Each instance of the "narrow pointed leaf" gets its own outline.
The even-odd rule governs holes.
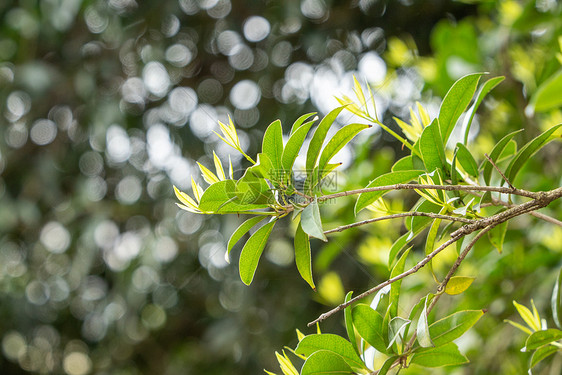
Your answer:
[[[531,98],[529,106],[536,112],[544,112],[562,106],[562,95],[559,94],[562,92],[562,68],[548,79],[540,85],[536,92]]]
[[[331,375],[354,374],[350,366],[346,363],[342,357],[328,350],[322,350],[314,353],[304,362],[300,375]]]
[[[278,178],[280,177],[279,174],[282,168],[283,141],[282,134],[282,126],[280,121],[276,120],[268,126],[264,134],[263,142],[262,147],[262,152],[268,157],[272,164],[274,170],[273,174]]]
[[[391,284],[391,288],[389,297],[390,309],[390,313],[392,317],[398,316],[398,305],[399,301],[400,291],[402,280],[399,280]],[[405,265],[406,260],[409,254],[410,249],[407,249],[402,255],[392,270],[390,276],[390,278],[396,277],[404,271]]]
[[[534,352],[531,358],[530,368],[534,367],[540,362],[551,355],[555,353],[559,350],[557,347],[553,346],[545,346],[540,348]]]
[[[413,158],[411,154],[407,156],[400,159],[392,166],[391,170],[392,172],[399,171],[408,170],[412,170],[416,169],[413,165]]]
[[[207,168],[198,162],[197,163],[200,169],[202,176],[207,183],[212,184],[219,182],[219,178]]]
[[[384,336],[383,331],[383,318],[380,313],[379,313],[368,306],[360,303],[359,305],[352,309],[352,315],[353,323],[359,334],[366,342],[377,350],[383,353],[387,353],[387,348],[388,342],[387,337]]]
[[[400,357],[397,356],[393,356],[386,359],[383,365],[378,371],[377,375],[387,375],[389,370],[390,370],[395,361]]]
[[[409,182],[415,179],[425,172],[421,170],[412,170],[408,171],[399,171],[387,173],[376,178],[365,187],[368,188],[405,183]],[[355,212],[356,214],[363,209],[368,206],[390,190],[382,190],[380,191],[375,191],[363,193],[359,195],[355,205]]]
[[[439,124],[443,143],[445,146],[459,118],[470,103],[474,94],[480,78],[483,74],[481,72],[464,76],[455,82],[446,95],[441,105],[439,112]]]
[[[432,172],[436,169],[442,169],[446,164],[445,152],[444,148],[445,144],[442,139],[437,118],[431,124],[424,129],[419,141],[420,149],[425,167],[426,167],[427,172]]]
[[[525,306],[520,304],[515,301],[513,301],[513,303],[521,317],[525,322],[533,331],[537,331],[541,329],[541,325],[540,321],[537,321],[529,309]]]
[[[487,94],[500,83],[506,78],[502,76],[498,76],[500,77],[495,77],[488,80],[483,84],[477,95],[474,103],[467,114],[467,119],[465,131],[464,141],[464,145],[467,145],[468,141],[468,138],[473,118],[479,106]]]
[[[506,234],[508,225],[508,221],[506,221],[497,225],[488,232],[488,236],[492,245],[497,249],[501,255],[503,248],[503,244]]]
[[[321,149],[329,129],[335,120],[336,118],[345,107],[346,106],[340,106],[330,112],[323,118],[315,131],[310,143],[307,153],[306,168],[307,171],[312,171],[316,165],[317,160]]]
[[[301,224],[303,231],[312,237],[327,241],[322,225],[319,207],[317,200],[315,199],[302,211],[301,218]]]
[[[421,347],[428,348],[426,347],[431,347],[435,346],[432,341],[429,329],[428,320],[428,314],[427,310],[428,302],[428,298],[426,298],[423,309],[421,313],[418,321],[416,330],[417,336],[417,340]]]
[[[312,334],[305,337],[300,341],[295,350],[298,355],[310,356],[314,353],[323,350],[327,350],[336,354],[344,360],[347,365],[355,369],[361,369],[365,367],[361,359],[353,348],[351,343],[340,336],[333,334]]]
[[[372,125],[360,124],[351,124],[345,126],[338,131],[327,144],[321,154],[318,165],[318,169],[322,174],[322,172],[333,157],[361,131],[370,127]]]
[[[470,152],[466,147],[466,146],[461,143],[457,143],[457,149],[456,153],[457,159],[463,168],[470,176],[474,177],[478,177],[479,172],[478,171],[478,166],[474,158]]]
[[[541,148],[548,143],[551,135],[562,126],[562,123],[552,127],[535,138],[520,149],[515,156],[511,161],[507,168],[505,174],[508,179],[513,183],[516,176],[525,163]]]
[[[562,329],[562,267],[559,272],[558,277],[556,281],[553,289],[553,293],[551,299],[551,304],[553,319],[555,323],[558,328]]]
[[[474,277],[460,276],[453,276],[449,281],[445,289],[445,293],[452,295],[457,295],[462,293],[470,287],[473,282],[475,278]]]
[[[440,346],[452,341],[460,337],[478,321],[483,316],[484,312],[481,310],[466,310],[457,312],[435,322],[429,326],[429,331],[432,341],[435,346]]]
[[[528,337],[525,344],[526,349],[531,350],[537,349],[542,346],[558,341],[562,339],[562,331],[557,329],[552,328],[535,332]]]
[[[411,322],[411,321],[398,316],[391,319],[389,326],[389,342],[388,349],[390,349],[394,342],[400,342],[396,340],[403,339],[403,333],[405,329]]]
[[[275,223],[275,221],[271,221],[260,228],[250,237],[244,246],[240,255],[239,268],[241,280],[247,285],[250,285],[253,279],[260,258]]]
[[[301,116],[294,122],[291,128],[290,134],[292,135],[304,122],[312,116],[316,115],[316,112],[310,112],[312,113],[308,113]],[[313,121],[314,121],[318,118],[317,117],[312,120]]]
[[[523,130],[521,129],[508,134],[501,139],[493,148],[489,155],[490,159],[496,162],[499,158],[505,148],[514,136]],[[490,185],[491,176],[493,169],[493,165],[486,159],[483,164],[483,178],[487,185]]]
[[[400,252],[406,245],[408,242],[409,233],[405,233],[393,243],[389,252],[388,267],[390,269],[391,269],[393,264],[396,257]]]
[[[426,367],[433,368],[454,365],[458,365],[468,363],[468,359],[462,354],[460,352],[455,344],[451,342],[442,346],[431,348],[422,348],[416,351],[412,356],[411,363]]]
[[[282,158],[282,166],[285,171],[291,171],[294,163],[303,144],[307,134],[313,124],[313,120],[304,124],[292,133],[283,151]]]
[[[224,180],[213,184],[207,188],[201,197],[201,200],[199,204],[199,209],[203,211],[221,213],[227,213],[248,211],[270,207],[266,204],[242,204],[237,200],[236,189],[236,183],[232,180]]]
[[[312,272],[311,251],[310,247],[309,236],[303,230],[299,221],[295,235],[294,239],[295,255],[295,261],[299,272],[302,278],[310,285],[312,289],[316,290],[316,288],[313,279]]]
[[[238,241],[256,225],[266,217],[264,216],[256,216],[245,221],[234,231],[230,238],[228,242],[227,249],[227,254],[229,254],[231,250]]]
[[[352,318],[352,308],[353,307],[349,306],[344,309],[344,318],[346,330],[349,339],[356,353],[359,355],[359,347],[358,345]],[[352,297],[353,292],[351,291],[347,293],[344,303],[346,303],[350,301]]]

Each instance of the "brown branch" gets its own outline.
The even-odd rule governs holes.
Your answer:
[[[562,228],[562,221],[537,211],[532,211],[528,213],[528,214],[542,220],[558,226]],[[492,198],[492,203],[488,203],[487,205],[494,205],[499,205],[511,208],[515,206],[515,205],[496,198]],[[480,207],[485,207],[486,205],[480,205],[482,206]]]
[[[447,220],[469,224],[474,223],[475,220],[461,217],[457,217],[432,213],[424,212],[415,212],[409,212],[394,214],[377,218],[373,218],[350,224],[346,225],[340,226],[336,228],[325,231],[324,230],[324,234],[328,234],[342,231],[348,229],[380,221],[398,218],[418,216],[423,216],[432,218],[436,219],[440,219]]]
[[[347,302],[339,305],[327,312],[322,314],[316,319],[307,325],[310,326],[322,321],[347,307],[357,301],[370,295],[384,287],[415,273],[446,247],[467,235],[479,230],[484,229],[488,230],[495,226],[513,218],[533,211],[546,206],[553,201],[562,197],[562,187],[546,192],[530,193],[537,197],[531,201],[520,204],[506,210],[495,215],[478,220],[470,224],[465,225],[450,234],[451,238],[425,257],[412,268],[366,291]]]
[[[539,197],[539,193],[514,188],[502,187],[468,185],[448,185],[404,184],[395,184],[393,185],[389,185],[372,187],[346,191],[322,196],[317,198],[320,201],[347,196],[360,194],[370,192],[392,190],[403,190],[426,189],[434,190],[457,191],[485,191],[517,195],[529,198],[536,199]]]

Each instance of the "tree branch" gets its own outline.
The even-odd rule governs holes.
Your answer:
[[[346,191],[322,196],[317,198],[319,202],[322,201],[351,195],[355,195],[370,192],[392,190],[403,190],[426,189],[453,191],[486,191],[517,195],[529,198],[536,199],[538,198],[540,193],[532,192],[515,188],[486,186],[464,185],[436,185],[414,184],[395,184],[393,185],[389,185],[372,187]]]
[[[464,218],[425,212],[415,212],[409,212],[394,214],[377,218],[373,218],[350,224],[346,225],[340,226],[336,228],[325,231],[324,230],[324,234],[328,234],[342,231],[348,229],[380,221],[398,218],[418,216],[423,216],[438,219],[448,220],[456,222],[460,222],[468,224],[474,223],[476,220]]]

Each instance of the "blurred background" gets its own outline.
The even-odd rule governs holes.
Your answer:
[[[559,68],[561,7],[556,1],[289,0],[285,1],[177,0],[3,0],[0,4],[0,373],[5,374],[164,374],[261,374],[264,368],[278,372],[274,352],[296,344],[295,328],[309,333],[306,323],[342,300],[346,290],[363,290],[387,277],[385,253],[400,232],[400,225],[388,224],[342,233],[323,246],[313,242],[315,276],[319,290],[316,294],[299,277],[293,262],[292,231],[277,225],[252,285],[245,288],[238,277],[236,247],[230,265],[223,260],[229,236],[244,217],[197,216],[176,208],[172,184],[190,193],[190,175],[202,182],[195,162],[210,166],[213,149],[224,162],[230,156],[235,170],[248,165],[213,133],[231,115],[249,156],[260,150],[262,132],[270,122],[281,118],[286,132],[299,115],[313,111],[322,116],[338,105],[333,96],[351,95],[354,75],[373,86],[379,115],[385,123],[396,129],[393,115],[409,121],[409,108],[418,100],[434,115],[447,88],[463,74],[481,70],[508,77],[476,119],[474,137],[483,154],[510,129],[527,128],[527,138],[562,119],[561,111],[525,115],[526,103],[539,84]],[[471,308],[489,307],[492,315],[477,328],[464,347],[475,364],[455,373],[523,373],[526,365],[515,330],[501,323],[513,313],[512,299],[550,290],[562,247],[562,231],[536,222],[536,233],[514,232],[501,257],[494,253],[480,266],[496,278],[475,288]],[[344,163],[337,189],[363,187],[374,175],[386,172],[402,150],[393,139],[374,128],[337,156]],[[552,150],[535,166],[536,178],[527,188],[552,188],[552,176],[561,176],[559,154]],[[351,201],[326,208],[334,219],[326,227],[354,221]],[[343,333],[341,316],[323,323],[323,332]],[[533,270],[545,276],[543,285],[524,281]],[[521,255],[527,246],[534,246],[533,258]],[[504,353],[507,363],[499,363],[493,353]],[[535,297],[537,305],[546,309],[548,300]],[[496,344],[493,351],[483,351],[483,342]],[[352,115],[341,115],[340,124],[353,120]],[[424,285],[407,285],[414,292]]]

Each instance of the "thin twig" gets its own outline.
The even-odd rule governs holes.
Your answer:
[[[528,214],[533,216],[537,218],[555,225],[562,227],[562,221],[537,211],[532,211],[528,213]],[[512,204],[511,204],[502,200],[494,198],[492,198],[492,203],[485,204],[481,205],[481,207],[485,207],[489,205],[494,205],[498,206],[499,205],[511,208],[512,207],[516,205]]]
[[[434,189],[432,190],[458,191],[486,191],[517,195],[534,199],[539,198],[539,193],[514,188],[485,186],[465,185],[448,185],[404,184],[395,184],[393,185],[378,186],[347,191],[326,195],[316,198],[320,201],[323,201],[346,196],[378,191],[395,190]]]
[[[328,234],[336,232],[340,232],[344,230],[380,221],[398,218],[417,216],[421,216],[428,217],[436,219],[440,219],[447,220],[469,224],[474,223],[476,220],[461,217],[457,217],[426,212],[419,212],[415,211],[413,212],[409,212],[394,214],[377,218],[373,218],[350,224],[345,225],[332,229],[325,231],[324,234]]]
[[[509,180],[505,175],[499,168],[496,164],[489,156],[487,153],[484,153],[484,155],[491,164],[501,176],[504,180],[509,186],[510,188],[515,189],[515,188]]]

